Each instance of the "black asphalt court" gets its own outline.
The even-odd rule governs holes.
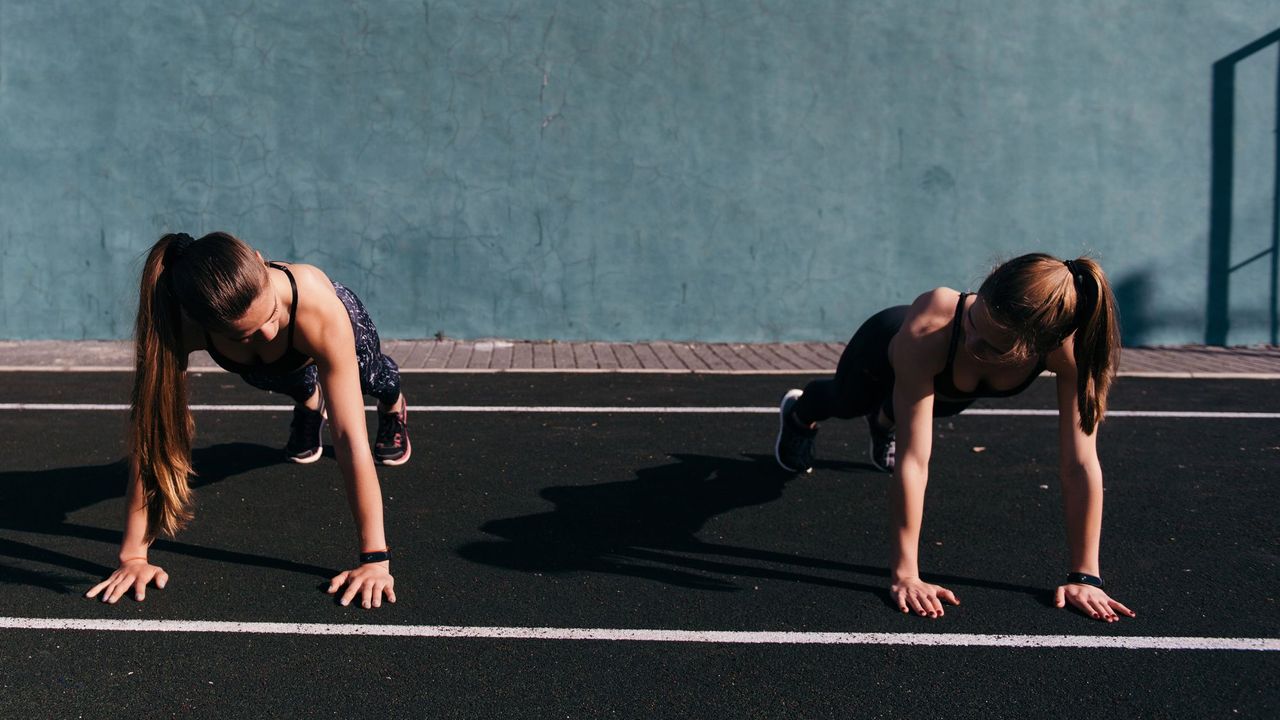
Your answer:
[[[1110,593],[1139,614],[1109,625],[1051,606],[1051,591],[1069,568],[1057,476],[1056,417],[978,414],[938,420],[921,546],[923,577],[951,588],[963,602],[937,621],[902,615],[888,602],[888,478],[867,464],[865,422],[829,421],[820,431],[816,472],[798,477],[782,473],[772,459],[777,416],[766,412],[533,412],[556,407],[769,408],[807,377],[634,374],[406,374],[403,387],[412,406],[505,406],[502,412],[411,412],[412,461],[380,472],[399,603],[374,610],[338,607],[320,586],[355,560],[354,529],[333,454],[310,466],[280,463],[289,417],[286,399],[256,391],[226,373],[192,375],[192,403],[279,405],[280,411],[196,411],[197,518],[177,539],[157,541],[150,558],[172,575],[168,588],[110,606],[81,596],[114,568],[123,514],[123,410],[0,410],[5,452],[0,477],[0,616],[17,622],[46,619],[199,622],[458,627],[477,637],[335,636],[219,631],[0,629],[0,716],[279,717],[1279,717],[1280,535],[1277,531],[1280,418],[1114,417],[1104,424],[1098,441],[1107,484],[1101,567]],[[1111,398],[1114,410],[1276,413],[1280,408],[1280,381],[1121,378]],[[948,636],[949,645],[812,644],[494,638],[482,628],[563,628]],[[127,404],[128,373],[5,373],[0,380],[0,403]],[[1169,637],[1165,649],[989,647],[977,643],[991,637],[1059,636],[1120,642]],[[1020,397],[975,405],[992,410],[1054,407],[1053,380],[1045,378]],[[1177,646],[1188,637],[1270,641],[1263,650],[1196,650]]]

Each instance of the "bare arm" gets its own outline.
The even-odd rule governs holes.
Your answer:
[[[944,615],[943,601],[958,605],[959,601],[949,589],[924,582],[920,577],[918,556],[932,443],[934,393],[933,378],[945,363],[945,337],[938,332],[946,323],[958,295],[953,291],[940,289],[917,298],[903,326],[890,344],[890,358],[895,374],[893,401],[897,425],[896,433],[897,451],[890,499],[893,546],[890,593],[901,611],[935,618]]]
[[[1065,524],[1072,571],[1100,577],[1100,543],[1103,513],[1103,475],[1097,452],[1097,427],[1093,434],[1085,434],[1081,428],[1076,392],[1076,372],[1070,339],[1050,355],[1048,366],[1056,375],[1059,416],[1060,473]],[[1092,617],[1109,621],[1117,620],[1116,610],[1132,617],[1134,613],[1120,603],[1112,600],[1102,589],[1075,583],[1058,587],[1056,602],[1060,608],[1068,601]]]
[[[897,374],[893,396],[894,407],[897,418],[897,455],[891,488],[891,507],[894,544],[891,578],[895,583],[905,579],[919,577],[918,548],[922,523],[932,441],[933,392],[931,379],[909,364],[904,369],[906,374]]]
[[[299,284],[305,280],[313,285],[306,295],[311,301],[297,321],[296,344],[315,358],[320,385],[323,390],[336,454],[345,483],[347,497],[356,526],[359,553],[387,550],[383,516],[383,504],[379,481],[368,442],[363,396],[360,383],[354,335],[345,307],[332,291],[332,286],[319,270],[298,268]],[[363,607],[379,607],[384,593],[389,601],[395,602],[394,581],[389,570],[389,561],[360,565],[333,578],[329,590],[332,595],[344,584],[348,586],[340,601],[344,606],[360,593]]]

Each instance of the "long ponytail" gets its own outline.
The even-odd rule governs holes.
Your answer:
[[[1077,373],[1077,400],[1081,421],[1081,428],[1087,434],[1092,434],[1106,414],[1107,396],[1118,365],[1121,346],[1121,336],[1116,303],[1108,281],[1100,266],[1093,259],[1083,257],[1066,263],[1072,275],[1076,291],[1074,356]]]
[[[1091,435],[1105,416],[1108,392],[1119,362],[1120,338],[1118,314],[1111,288],[1100,266],[1090,258],[1063,261],[1045,253],[1031,253],[1008,260],[994,269],[984,281],[978,293],[982,297],[993,320],[1013,334],[1017,340],[1010,352],[1011,357],[1024,358],[1030,355],[1046,355],[1074,335],[1074,357],[1077,374],[1077,400],[1081,430]]]
[[[147,515],[146,540],[151,541],[161,534],[172,536],[192,518],[192,494],[187,478],[194,473],[191,458],[194,423],[188,408],[186,374],[187,357],[182,346],[182,313],[172,288],[172,266],[183,246],[191,244],[191,238],[183,234],[167,234],[153,246],[147,256],[142,273],[135,329],[136,360],[129,433],[129,449],[141,480]]]

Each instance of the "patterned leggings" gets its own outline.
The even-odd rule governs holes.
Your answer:
[[[392,359],[381,352],[379,335],[363,304],[352,291],[338,283],[333,282],[335,292],[346,308],[352,324],[362,392],[388,405],[394,404],[400,396],[400,375],[398,367]],[[318,383],[316,366],[312,364],[286,375],[272,375],[249,373],[242,375],[245,382],[254,387],[287,395],[300,404],[313,395]]]

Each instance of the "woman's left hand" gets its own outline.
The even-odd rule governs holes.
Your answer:
[[[393,587],[394,579],[389,571],[389,561],[364,564],[353,570],[345,571],[334,577],[327,592],[334,595],[345,583],[347,588],[340,601],[340,605],[347,606],[358,593],[362,596],[362,605],[365,609],[380,607],[384,592],[389,603],[394,603],[396,599]]]
[[[1131,618],[1136,617],[1135,613],[1119,602],[1110,598],[1106,592],[1100,588],[1083,584],[1071,583],[1057,587],[1055,605],[1060,608],[1064,607],[1067,601],[1086,614],[1094,618],[1108,622],[1116,622],[1119,618],[1117,611]]]

